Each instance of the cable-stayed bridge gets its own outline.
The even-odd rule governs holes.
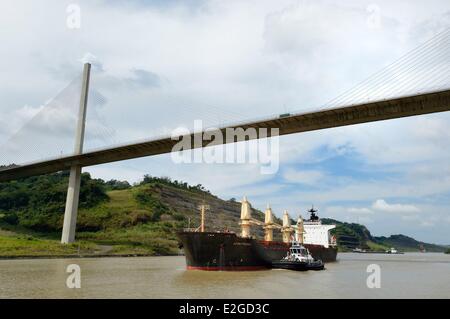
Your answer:
[[[245,130],[252,128],[256,129],[256,138],[264,138],[268,136],[260,136],[259,128],[267,128],[269,138],[271,128],[279,128],[279,135],[284,135],[369,122],[426,114],[450,110],[450,90],[443,90],[434,92],[342,107],[299,114],[286,114],[281,116],[254,121],[238,123],[218,128],[225,137],[227,128],[232,129],[241,128]],[[66,156],[4,169],[0,171],[0,182],[35,175],[50,173],[69,169],[76,164],[83,167],[148,156],[162,154],[171,152],[178,140],[173,140],[170,136],[141,142],[110,147],[75,155]],[[194,145],[195,135],[202,135],[204,131],[190,134],[188,138],[191,142],[191,149],[222,144],[221,142],[202,140],[202,144]],[[223,143],[237,142],[252,139],[251,135],[246,135],[244,140],[237,137],[232,141],[223,140]]]
[[[228,129],[240,129],[244,130],[255,129],[256,135],[245,135],[231,139],[209,141],[202,138],[200,144],[195,142],[197,136],[203,136],[205,131],[186,134],[191,142],[190,149],[195,148],[269,137],[271,128],[278,129],[279,135],[283,135],[377,121],[448,111],[450,110],[450,30],[447,29],[351,89],[319,108],[308,112],[285,113],[254,120],[244,120],[240,118],[229,125],[220,125],[215,129],[225,136]],[[81,171],[82,167],[172,152],[174,146],[178,141],[166,135],[142,141],[84,151],[83,148],[90,78],[90,64],[85,64],[81,85],[70,88],[81,93],[76,101],[78,108],[72,111],[78,114],[77,119],[75,149],[73,153],[27,163],[4,163],[4,167],[0,168],[0,182],[7,181],[29,176],[44,174],[65,170],[71,170],[67,199],[62,242],[66,243],[74,241]],[[268,134],[261,134],[260,129],[268,129]],[[14,143],[17,150],[22,146]],[[94,94],[93,99],[102,99]],[[56,113],[56,109],[49,113]],[[25,141],[20,138],[16,141]]]

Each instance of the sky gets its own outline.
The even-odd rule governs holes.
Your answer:
[[[0,161],[21,163],[68,153],[72,150],[82,66],[85,61],[93,64],[88,111],[85,150],[150,138],[169,133],[177,127],[192,127],[194,120],[200,119],[208,126],[293,112],[317,109],[450,26],[450,2],[445,1],[263,1],[105,1],[18,1],[2,0],[0,8]],[[315,205],[320,216],[365,224],[375,236],[403,233],[423,241],[450,245],[450,113],[429,115],[336,128],[279,137],[279,170],[273,174],[261,174],[261,164],[238,164],[174,163],[169,154],[95,166],[83,169],[95,177],[139,182],[145,174],[164,176],[202,185],[223,199],[247,197],[253,206],[263,210],[269,202],[278,217],[286,208],[293,218]],[[444,51],[442,58],[450,59],[448,51]],[[367,99],[373,98],[368,87]],[[413,89],[421,91],[420,83]]]

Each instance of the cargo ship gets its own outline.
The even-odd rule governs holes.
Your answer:
[[[311,215],[309,220],[303,220],[300,215],[296,224],[291,226],[291,220],[287,210],[283,213],[282,226],[274,222],[273,214],[269,205],[266,210],[264,223],[251,217],[251,205],[244,196],[241,206],[241,216],[240,220],[241,234],[229,231],[205,231],[205,205],[200,205],[201,215],[201,225],[196,229],[186,229],[177,233],[185,254],[187,269],[210,270],[255,270],[271,268],[274,261],[281,260],[289,250],[292,241],[299,242],[309,250],[313,258],[328,262],[336,261],[337,253],[337,247],[335,237],[330,235],[330,231],[336,225],[323,225],[316,213],[318,211],[312,208],[308,211]],[[259,226],[264,228],[264,240],[256,239],[251,233],[251,226]],[[282,234],[282,241],[273,241],[273,230],[279,230]]]

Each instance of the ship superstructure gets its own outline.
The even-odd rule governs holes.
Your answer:
[[[309,211],[311,215],[310,219],[303,222],[303,226],[304,230],[303,235],[303,244],[318,245],[328,248],[331,246],[336,246],[336,240],[334,236],[331,236],[330,231],[336,227],[336,225],[323,225],[320,219],[316,214],[317,210],[312,207]]]

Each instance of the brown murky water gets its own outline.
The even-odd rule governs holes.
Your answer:
[[[102,258],[68,259],[0,260],[0,298],[450,298],[450,255],[428,253],[424,254],[416,253],[400,255],[356,254],[348,253],[338,255],[339,262],[327,264],[324,271],[297,272],[285,270],[272,270],[240,272],[211,272],[186,270],[184,257]],[[78,264],[81,269],[81,289],[66,288],[66,267],[70,264]],[[381,288],[367,288],[366,281],[369,275],[366,271],[369,264],[378,264],[381,268]]]

